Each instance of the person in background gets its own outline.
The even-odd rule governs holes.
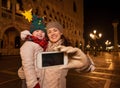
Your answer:
[[[40,80],[38,80],[40,84],[40,88],[66,88],[66,79],[67,73],[69,69],[75,69],[76,71],[83,72],[90,72],[94,71],[95,67],[93,62],[91,58],[84,53],[81,49],[74,47],[72,47],[70,42],[64,37],[63,32],[64,30],[61,24],[56,21],[50,21],[52,22],[48,22],[46,26],[47,35],[49,40],[48,43],[47,47],[45,51],[47,52],[51,52],[60,51],[67,53],[68,57],[69,60],[67,65],[49,68],[39,69],[39,71],[37,71],[37,78]],[[30,75],[31,81],[33,77],[34,80],[34,76],[32,75]],[[25,79],[26,77],[26,76],[21,74]],[[32,87],[33,86],[29,87],[32,88]],[[36,83],[35,80],[34,82]],[[36,74],[35,72],[34,74]]]

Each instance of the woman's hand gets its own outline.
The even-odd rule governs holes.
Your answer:
[[[78,48],[74,48],[70,46],[67,47],[63,46],[59,46],[55,48],[55,50],[65,52],[68,56],[69,60],[68,64],[61,67],[63,70],[63,68],[66,69],[74,68],[81,69],[81,67],[84,71],[83,67],[84,68],[86,69],[88,66],[89,68],[89,64],[90,66],[93,62],[91,64],[91,62],[87,56],[88,55],[86,55]]]

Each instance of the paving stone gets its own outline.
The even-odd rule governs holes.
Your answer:
[[[96,68],[94,72],[88,73],[83,73],[77,72],[74,70],[73,69],[69,70],[68,74],[66,78],[67,78],[67,87],[65,88],[120,88],[120,60],[120,56],[118,57],[113,57],[115,56],[111,53],[112,54],[106,53],[102,53],[102,55],[95,57],[91,56],[96,66]],[[2,56],[4,57],[0,57],[0,88],[21,88],[21,81],[18,76],[17,73],[18,68],[22,65],[21,64],[20,56]]]

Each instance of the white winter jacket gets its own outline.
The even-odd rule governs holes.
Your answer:
[[[20,49],[20,53],[22,60],[22,67],[24,71],[20,71],[18,72],[19,74],[19,78],[20,76],[22,80],[23,79],[25,78],[27,83],[28,88],[33,88],[39,81],[41,88],[66,88],[66,79],[67,71],[69,70],[62,70],[58,68],[41,69],[38,69],[36,65],[36,56],[38,53],[39,52],[43,51],[43,50],[39,45],[35,43],[30,41],[26,41],[22,46]],[[21,68],[20,70],[22,70]],[[38,79],[40,80],[37,80]]]
[[[23,70],[21,69],[19,69],[18,74],[21,79],[26,79],[26,80],[28,87],[28,88],[32,88],[36,85],[35,84],[39,82],[40,83],[40,87],[43,88],[66,88],[66,77],[68,70],[69,69],[62,69],[58,68],[54,67],[56,68],[39,69],[37,68],[36,61],[36,56],[38,53],[39,52],[43,51],[43,50],[39,45],[35,43],[30,41],[26,41],[22,46],[20,49],[20,52],[22,60]],[[54,47],[58,46],[59,42],[58,44],[52,45],[52,48],[50,47],[51,49],[47,48],[47,51],[52,51],[51,48],[52,50]],[[85,63],[87,63],[86,60],[87,61],[84,54],[80,51],[80,53],[84,55],[80,56],[80,58],[85,58],[85,61],[84,59]],[[86,70],[86,66],[89,66],[87,65],[83,65],[83,71],[85,67]],[[48,43],[48,46],[51,44],[49,43]],[[80,61],[78,60],[77,62],[80,62],[81,60]],[[37,80],[38,79],[40,80]]]
[[[32,88],[39,82],[41,88],[66,88],[66,79],[67,71],[69,70],[62,70],[58,68],[41,69],[38,69],[36,63],[36,58],[37,54],[43,51],[42,46],[41,48],[38,44],[31,41],[25,41],[25,42],[20,49],[20,53],[22,61],[22,66],[18,71],[18,76],[22,79],[26,79],[27,86],[28,88]],[[26,35],[30,35],[30,34],[27,30],[22,32],[21,33],[21,39],[23,40],[25,39]],[[49,49],[48,50],[49,52]]]

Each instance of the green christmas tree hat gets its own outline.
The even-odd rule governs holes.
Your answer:
[[[44,22],[44,18],[42,17],[40,17],[36,15],[32,15],[31,11],[32,13],[32,9],[29,10],[24,12],[24,14],[22,11],[22,15],[25,16],[25,20],[26,19],[30,22],[32,22],[30,26],[30,33],[32,33],[36,30],[41,30],[45,32],[46,34],[46,27]]]

